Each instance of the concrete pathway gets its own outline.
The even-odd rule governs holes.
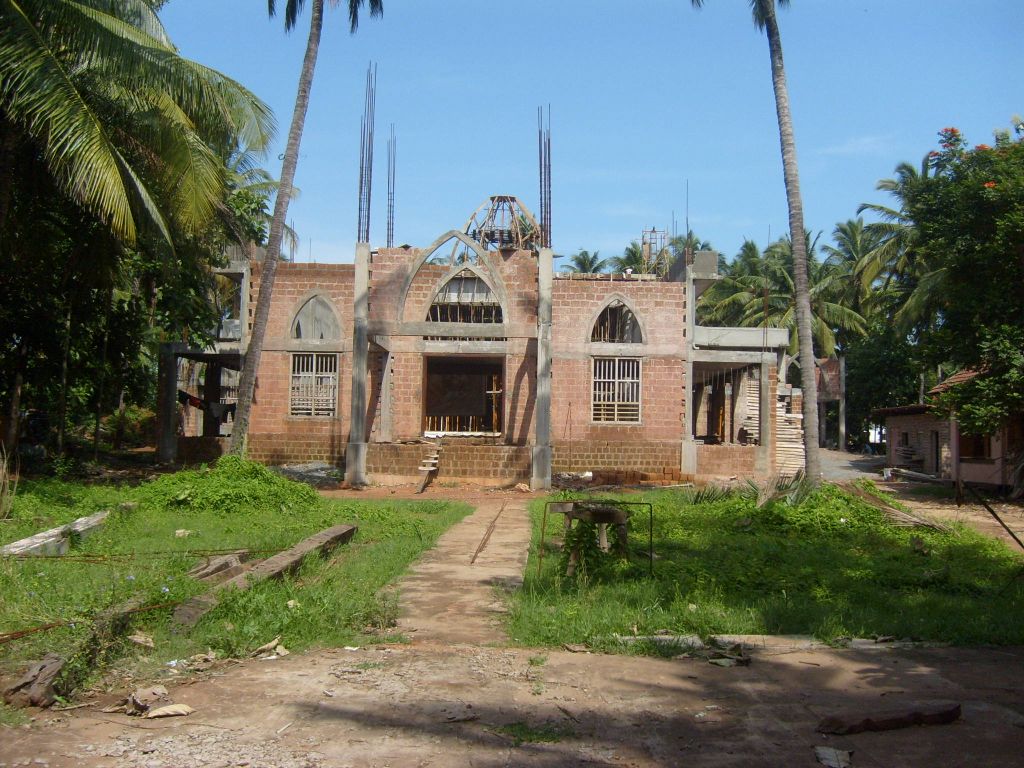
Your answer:
[[[433,549],[425,553],[398,585],[400,612],[398,628],[416,642],[434,642],[475,645],[502,643],[506,639],[499,622],[506,605],[495,593],[496,587],[515,588],[521,585],[527,558],[531,531],[526,499],[507,500],[495,499],[479,503],[474,512],[442,535]]]

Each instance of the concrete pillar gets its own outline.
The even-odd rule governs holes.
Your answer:
[[[697,473],[697,448],[694,439],[694,429],[695,411],[693,378],[694,364],[693,338],[695,325],[695,307],[694,284],[691,267],[687,264],[685,282],[685,326],[683,330],[685,341],[684,380],[683,433],[681,447],[681,464],[680,469],[683,474],[692,476]]]
[[[158,363],[158,394],[157,411],[158,425],[157,460],[161,463],[170,463],[176,461],[178,430],[177,385],[177,368],[178,352],[185,350],[185,345],[179,342],[161,343],[159,350]]]
[[[354,324],[353,337],[351,403],[349,441],[347,446],[345,480],[353,486],[366,485],[366,415],[368,391],[368,297],[370,248],[368,243],[357,243],[355,255],[354,299]]]
[[[382,375],[380,395],[380,420],[378,433],[380,442],[388,443],[393,441],[392,385],[393,353],[385,350],[382,371]]]
[[[219,403],[221,396],[221,376],[222,368],[219,364],[207,363],[204,378],[204,400],[208,403]],[[221,420],[204,411],[203,416],[202,436],[207,437],[219,437]]]
[[[846,425],[846,369],[845,356],[839,356],[839,400],[838,409],[839,451],[847,451]]]
[[[538,321],[535,426],[535,440],[532,453],[531,489],[544,490],[551,488],[552,461],[551,438],[551,333],[552,311],[553,253],[551,248],[541,248],[538,258]]]
[[[771,463],[774,450],[774,436],[772,428],[771,412],[775,399],[775,393],[770,390],[770,363],[767,355],[762,355],[759,374],[759,415],[758,422],[759,428],[758,445],[755,455],[755,471],[767,474],[771,472],[772,468]]]

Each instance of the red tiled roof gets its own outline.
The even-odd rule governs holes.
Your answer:
[[[908,405],[880,408],[871,411],[871,417],[903,416],[918,415],[929,413],[931,407],[926,404],[911,404]]]
[[[935,395],[940,394],[959,384],[969,381],[979,375],[978,371],[967,369],[954,374],[950,376],[929,391],[928,395]]]

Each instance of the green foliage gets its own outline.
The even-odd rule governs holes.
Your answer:
[[[872,323],[864,337],[852,340],[845,351],[846,359],[847,434],[854,443],[862,443],[867,440],[868,427],[873,421],[870,414],[875,409],[917,402],[920,364],[916,348],[887,321],[879,319]]]
[[[1014,419],[1024,419],[1024,323],[1017,326],[1003,325],[982,330],[977,359],[973,366],[981,372],[974,378],[951,387],[938,398],[939,407],[955,411],[963,433],[984,435],[993,434]]]
[[[140,501],[187,514],[201,514],[234,515],[244,512],[273,510],[277,513],[286,514],[313,512],[323,509],[324,502],[311,487],[288,480],[260,464],[248,461],[236,456],[222,456],[213,467],[179,472],[162,476],[140,489],[138,496]]]
[[[70,679],[84,680],[91,666],[132,654],[139,669],[162,667],[165,662],[212,648],[222,654],[245,654],[279,634],[289,650],[363,642],[367,636],[391,636],[397,614],[396,595],[380,590],[399,576],[446,528],[466,514],[468,507],[438,502],[356,503],[324,500],[306,486],[279,477],[260,466],[230,456],[209,469],[167,475],[135,489],[89,488],[56,480],[27,482],[18,500],[21,516],[52,509],[51,500],[71,519],[98,507],[116,509],[105,525],[73,546],[71,553],[90,559],[0,560],[0,634],[53,621],[69,622],[67,626],[30,636],[6,646],[5,653],[16,659],[35,658],[49,649],[69,655],[80,667]],[[194,550],[248,549],[261,559],[323,529],[343,522],[358,526],[355,538],[326,557],[308,556],[296,574],[283,579],[261,582],[250,589],[225,595],[217,608],[186,635],[170,623],[170,607],[133,615],[130,626],[153,635],[157,649],[147,654],[120,637],[93,642],[94,618],[100,611],[133,598],[151,605],[179,602],[208,588],[185,575],[201,558]],[[137,508],[118,508],[118,501],[135,501]]]
[[[841,637],[882,635],[958,643],[1019,643],[1024,641],[1024,582],[1017,577],[1024,561],[1000,542],[958,526],[950,533],[893,526],[879,510],[834,486],[824,485],[806,498],[782,496],[757,507],[754,498],[736,493],[695,505],[693,493],[656,492],[643,496],[655,507],[655,576],[650,579],[642,553],[646,550],[647,523],[635,514],[629,526],[631,560],[619,570],[599,569],[587,581],[566,579],[558,557],[546,557],[540,574],[532,551],[523,589],[512,596],[509,629],[514,640],[528,646],[582,643],[611,652],[647,653],[654,649],[616,643],[612,635],[669,633],[706,635],[728,633],[809,634],[831,641]],[[551,519],[547,539],[559,536],[562,520]],[[534,509],[535,541],[539,539],[540,507]]]

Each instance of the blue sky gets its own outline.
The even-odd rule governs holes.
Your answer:
[[[358,33],[350,36],[343,7],[329,8],[296,180],[302,192],[288,216],[302,239],[298,260],[351,261],[356,232],[359,132],[366,64],[378,64],[377,115],[371,242],[383,246],[386,232],[386,134],[394,122],[398,143],[395,239],[400,244],[425,245],[447,229],[461,227],[470,213],[491,194],[516,194],[536,213],[538,194],[536,106],[552,104],[553,239],[556,253],[569,254],[582,247],[615,256],[645,228],[684,227],[688,179],[690,227],[731,258],[746,237],[764,246],[788,228],[766,39],[752,24],[746,0],[708,0],[699,12],[686,0],[520,0],[512,4],[470,0],[385,0],[381,19],[363,18]],[[780,17],[808,229],[829,235],[837,222],[854,217],[860,202],[885,202],[874,186],[901,161],[919,162],[943,126],[958,126],[972,143],[991,142],[992,131],[1024,111],[1024,82],[1020,41],[1024,28],[1024,2],[1012,0],[795,0]],[[161,15],[180,51],[241,81],[269,104],[277,115],[280,136],[264,164],[277,176],[309,23],[307,8],[296,31],[286,36],[281,19],[268,20],[263,0],[170,0]]]

